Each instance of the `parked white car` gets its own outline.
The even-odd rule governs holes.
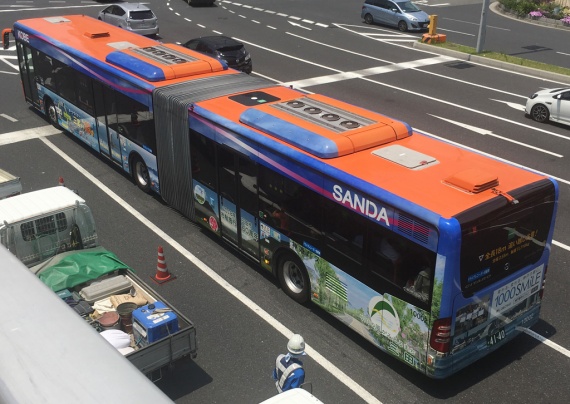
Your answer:
[[[527,99],[525,110],[525,114],[530,116],[534,121],[543,122],[551,121],[560,123],[570,125],[570,88],[559,88],[555,89],[545,89],[536,92]]]

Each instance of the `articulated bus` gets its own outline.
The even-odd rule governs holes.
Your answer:
[[[351,327],[376,346],[430,377],[445,378],[500,347],[538,321],[559,193],[556,182],[542,175],[513,166],[417,132],[403,122],[321,95],[308,93],[229,69],[221,62],[174,44],[165,44],[115,28],[86,16],[75,15],[22,20],[2,33],[7,48],[10,32],[15,38],[25,99],[54,125],[79,138],[127,172],[142,190],[159,194],[167,203],[274,274],[285,293],[300,303],[312,302]]]

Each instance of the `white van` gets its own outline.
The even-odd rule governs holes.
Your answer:
[[[13,175],[9,173],[4,170],[0,169],[0,199],[6,198],[20,194],[22,190],[22,186],[20,180],[20,178]]]
[[[61,252],[93,247],[97,246],[98,242],[94,220],[90,208],[85,204],[85,200],[69,189],[61,186],[50,188],[23,194],[0,200],[0,243],[13,253],[17,258],[27,266],[31,267]]]

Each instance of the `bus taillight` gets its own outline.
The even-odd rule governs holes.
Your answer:
[[[539,292],[539,296],[542,301],[543,298],[544,289],[545,285],[546,277],[548,266],[546,264],[541,287],[541,288]]]
[[[430,337],[430,346],[435,350],[439,352],[446,353],[449,351],[449,347],[451,338],[451,318],[443,318],[435,321],[433,325]]]

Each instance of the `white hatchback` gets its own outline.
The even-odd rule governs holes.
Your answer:
[[[525,110],[525,114],[530,116],[534,121],[543,122],[551,121],[560,123],[570,125],[570,88],[558,88],[556,89],[546,89],[538,91],[531,95],[527,100]]]

